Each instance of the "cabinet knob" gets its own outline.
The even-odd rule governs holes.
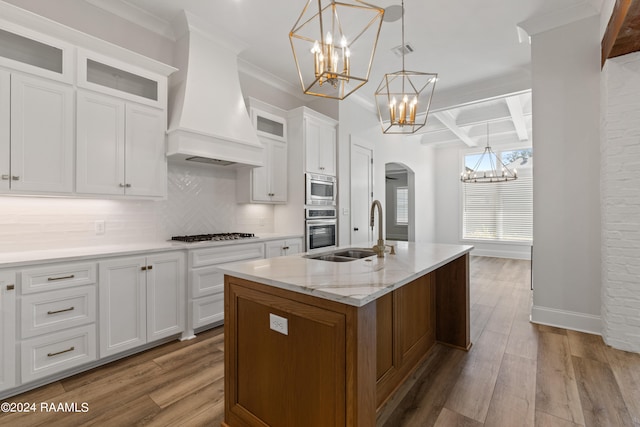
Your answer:
[[[281,249],[286,250],[290,249],[289,248],[289,246],[285,246]]]
[[[2,176],[1,174],[1,179],[4,180],[9,180],[10,177],[8,176],[10,175],[4,174]]]
[[[15,181],[17,181],[21,178],[18,176],[11,176],[11,179]]]
[[[142,266],[141,269],[142,271],[151,270],[153,269],[153,266]]]
[[[15,285],[14,284],[10,284],[6,286],[7,291],[12,290],[13,290],[15,289]]]
[[[124,188],[126,186],[122,183],[120,183],[119,186],[120,188]]]
[[[354,226],[353,231],[359,231],[359,228],[355,227]]]
[[[130,188],[131,186],[132,185],[128,183],[126,184],[125,185],[126,188]]]

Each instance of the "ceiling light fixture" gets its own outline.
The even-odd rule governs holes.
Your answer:
[[[414,133],[425,125],[437,77],[436,73],[425,73],[405,70],[405,49],[402,49],[402,70],[394,73],[385,74],[375,93],[377,107],[383,133],[394,134],[409,134]],[[404,1],[402,1],[402,46],[405,47],[404,26]]]
[[[368,81],[384,13],[385,10],[359,0],[345,1],[309,0],[289,34],[292,49],[302,88],[305,94],[342,100]]]
[[[489,142],[489,124],[487,121],[487,144],[482,154],[475,165],[472,169],[465,165],[465,169],[461,174],[460,180],[464,183],[494,183],[512,181],[517,179],[517,170],[515,169],[512,171],[503,163],[499,156],[492,151]]]

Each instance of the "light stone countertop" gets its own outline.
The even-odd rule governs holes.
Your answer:
[[[225,264],[218,266],[221,271],[228,275],[342,303],[360,307],[471,251],[474,246],[404,242],[386,242],[396,246],[396,255],[385,254],[385,258],[370,257],[347,262],[333,262],[306,258],[301,254],[253,261]]]
[[[154,241],[135,244],[119,244],[53,249],[33,250],[14,252],[0,252],[0,268],[13,268],[36,264],[45,264],[56,262],[70,262],[110,256],[125,256],[141,254],[150,254],[175,250],[191,250],[202,249],[210,247],[242,244],[259,243],[274,240],[284,240],[294,238],[302,238],[302,235],[298,235],[271,233],[261,233],[257,238],[223,241],[210,241],[191,243],[168,241]]]

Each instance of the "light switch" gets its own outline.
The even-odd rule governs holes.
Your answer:
[[[105,220],[98,220],[94,222],[95,234],[98,235],[104,235],[105,233],[106,223],[105,225]]]

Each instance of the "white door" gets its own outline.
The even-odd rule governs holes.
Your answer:
[[[73,87],[37,78],[13,74],[11,80],[11,189],[21,191],[68,193],[73,192],[73,171],[74,137],[73,131],[74,111]]]
[[[76,191],[80,193],[107,194],[120,195],[124,194],[125,174],[124,168],[125,162],[125,103],[115,98],[88,92],[78,91],[77,98],[77,154]]]
[[[10,89],[10,75],[7,71],[0,70],[0,191],[7,191],[10,187]]]
[[[373,153],[371,149],[358,145],[352,139],[351,144],[351,163],[350,167],[351,175],[351,245],[357,245],[366,244],[372,240],[371,230],[369,224],[369,219],[370,207],[373,200],[372,194],[373,190]]]
[[[14,387],[16,385],[15,344],[16,320],[15,305],[16,307],[15,295],[16,293],[15,284],[16,275],[12,272],[0,272],[0,375],[0,391]]]
[[[147,257],[147,338],[148,342],[176,334],[185,330],[185,258],[183,253],[174,252]]]
[[[102,261],[99,264],[100,352],[100,357],[104,357],[146,344],[146,267],[146,261],[144,257],[136,257]]]
[[[126,194],[141,196],[166,196],[167,184],[167,166],[165,140],[166,118],[163,110],[136,104],[126,104],[126,145],[125,166]]]

